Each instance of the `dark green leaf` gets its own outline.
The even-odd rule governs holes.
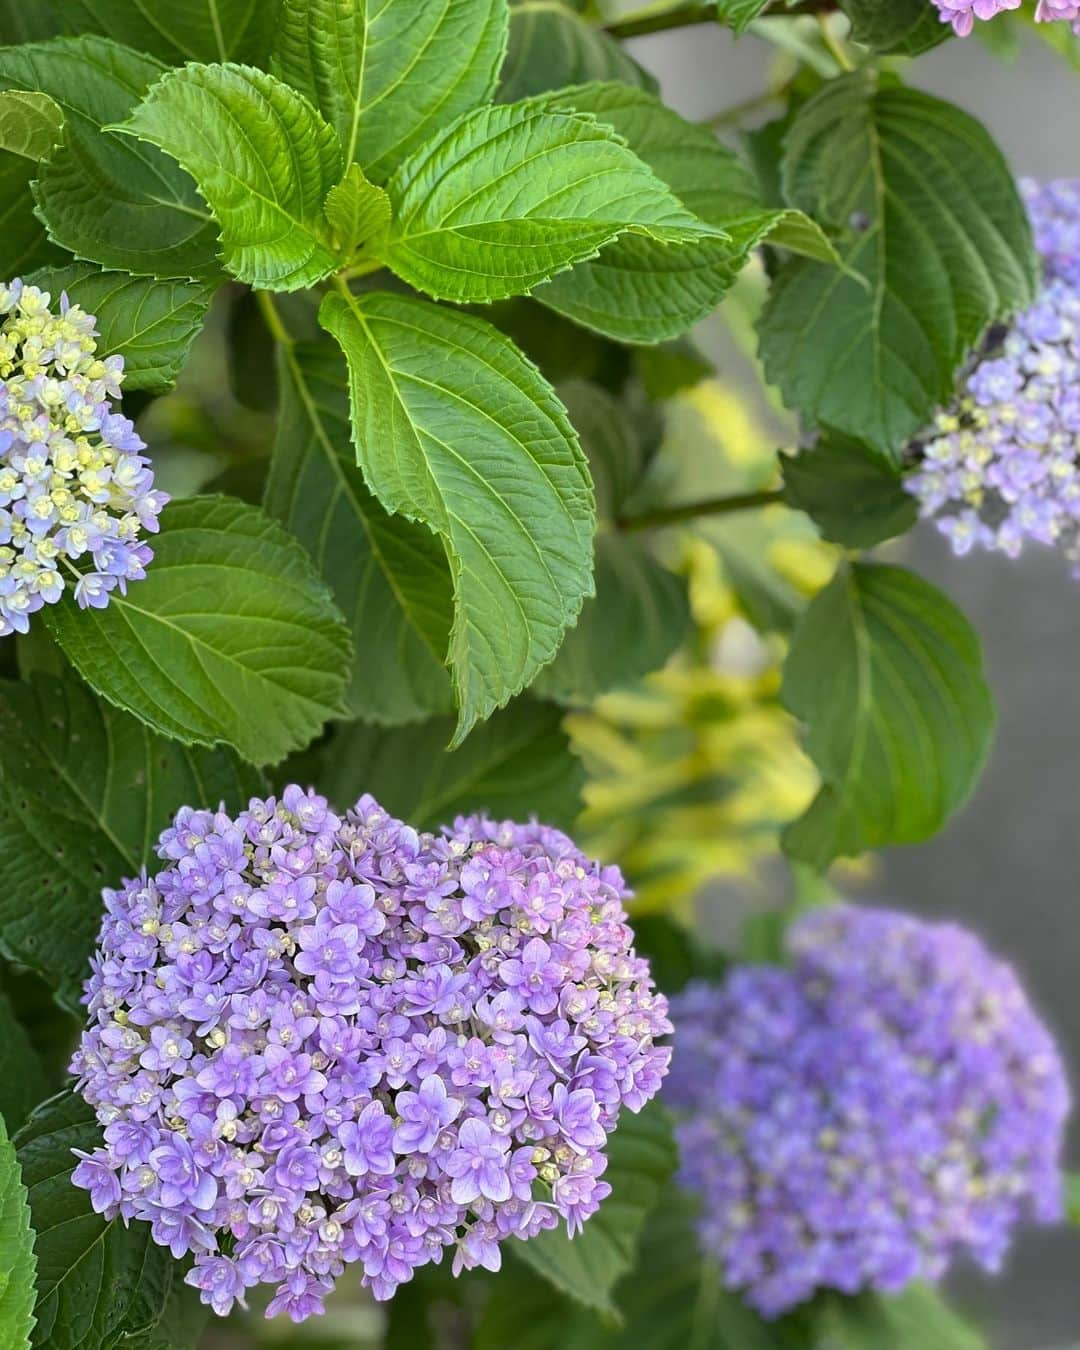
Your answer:
[[[905,491],[900,473],[888,459],[855,440],[834,433],[796,455],[780,457],[784,481],[785,501],[794,508],[807,512],[826,540],[852,548],[867,548],[912,529],[917,519],[917,506],[911,494]]]
[[[717,16],[719,21],[727,24],[740,34],[745,31],[751,22],[762,14],[771,0],[717,0]]]
[[[165,68],[153,59],[98,37],[82,37],[0,50],[0,88],[43,91],[65,111],[65,143],[40,170],[35,193],[52,239],[75,255],[121,271],[170,277],[218,276],[216,228],[190,177],[157,150],[101,128],[123,120]]]
[[[350,431],[346,365],[340,351],[327,341],[283,348],[279,357],[280,406],[278,429],[264,501],[266,509],[305,545],[330,587],[352,630],[357,655],[347,698],[354,715],[375,723],[398,724],[453,710],[453,693],[445,666],[453,602],[452,582],[443,546],[425,527],[400,516],[391,518],[369,491],[358,468]]]
[[[834,81],[802,108],[787,136],[783,173],[787,198],[835,230],[845,262],[862,277],[801,260],[787,262],[779,272],[761,322],[761,349],[767,375],[794,409],[894,454],[952,392],[955,372],[987,325],[1013,312],[1031,297],[1036,263],[1026,215],[1008,166],[985,130],[961,110],[920,92],[881,81],[865,70]]]
[[[617,1281],[634,1267],[640,1237],[647,1218],[676,1167],[677,1154],[670,1116],[658,1103],[652,1103],[636,1116],[623,1111],[607,1145],[609,1164],[605,1176],[613,1191],[575,1237],[569,1240],[563,1228],[548,1230],[521,1244],[512,1244],[510,1250],[558,1289],[586,1307],[612,1314],[617,1308],[611,1297]]]
[[[296,91],[262,71],[236,65],[190,66],[168,73],[154,85],[122,128],[125,134],[161,148],[192,175],[220,225],[224,264],[238,279],[263,289],[287,291],[313,286],[339,264],[322,206],[342,173],[342,152],[334,131]]]
[[[584,773],[561,727],[561,711],[537,702],[521,699],[476,729],[461,748],[449,752],[445,747],[453,731],[453,719],[436,719],[417,726],[387,731],[355,722],[338,728],[330,746],[320,786],[341,809],[369,791],[387,809],[419,828],[434,828],[452,821],[459,814],[486,812],[493,817],[525,820],[534,814],[544,822],[570,829],[579,812]]]
[[[70,261],[70,256],[49,242],[43,225],[34,212],[34,197],[31,184],[38,171],[38,165],[15,154],[0,152],[0,273],[6,279],[28,274],[39,267],[54,263],[61,264]]]
[[[63,110],[49,95],[21,90],[9,90],[0,94],[0,149],[16,154],[36,162],[48,157],[61,138],[64,124]]]
[[[189,744],[231,743],[253,764],[273,763],[307,744],[330,718],[341,715],[352,651],[347,626],[301,545],[258,509],[222,496],[175,500],[164,512],[146,579],[132,585],[126,598],[114,592],[107,609],[78,612],[72,603],[51,608],[49,623],[73,665],[100,694],[162,733]]]
[[[366,481],[385,509],[424,523],[445,542],[454,580],[455,610],[448,657],[460,711],[457,738],[525,687],[553,656],[592,588],[593,489],[577,438],[554,391],[506,338],[481,320],[398,295],[373,292],[354,299],[332,294],[323,303],[320,322],[340,343],[349,364],[353,434]]]
[[[26,1190],[15,1150],[9,1138],[4,1115],[0,1115],[0,1344],[7,1350],[19,1350],[28,1343],[34,1324],[35,1279],[36,1261]]]
[[[31,1111],[49,1092],[47,1075],[25,1028],[16,1016],[14,1008],[5,988],[0,987],[0,1118],[13,1131],[18,1128]],[[0,1291],[0,1329],[3,1325],[2,1295]],[[0,1345],[6,1344],[0,1335]]]
[[[926,4],[924,0],[841,0],[840,7],[852,23],[851,39],[880,54],[914,56],[935,47],[953,35],[952,29],[935,7]]]
[[[860,1294],[854,1297],[831,1295],[819,1298],[802,1314],[791,1318],[792,1333],[791,1344],[824,1350],[930,1350],[987,1350],[984,1338],[951,1309],[936,1290],[926,1285],[914,1284],[895,1295]],[[806,1326],[803,1340],[796,1340],[798,1329]]]
[[[641,914],[633,917],[636,951],[649,959],[651,973],[659,989],[667,995],[678,993],[692,980],[719,981],[730,963],[722,953],[702,945],[695,933],[665,914]]]
[[[13,45],[44,40],[58,35],[64,31],[64,25],[58,14],[52,0],[0,0],[0,45]]]
[[[37,1297],[32,1344],[42,1350],[88,1350],[127,1344],[126,1338],[148,1333],[156,1325],[181,1269],[168,1250],[151,1241],[149,1225],[138,1221],[126,1227],[120,1219],[107,1221],[91,1209],[89,1193],[71,1184],[71,1175],[79,1160],[70,1152],[74,1148],[90,1151],[101,1143],[101,1131],[90,1108],[74,1094],[65,1091],[42,1105],[13,1139],[28,1191],[37,1260]]]
[[[618,42],[587,22],[558,0],[525,0],[511,11],[509,48],[500,78],[498,101],[511,102],[537,94],[595,80],[614,80],[655,92],[658,86],[655,78],[629,56]]]
[[[536,290],[534,297],[572,319],[623,342],[655,342],[679,336],[715,308],[755,247],[766,240],[818,259],[835,259],[831,246],[815,224],[797,211],[763,207],[754,175],[706,127],[689,123],[649,93],[615,83],[587,85],[555,95],[551,104],[593,115],[614,129],[696,217],[725,232],[725,237],[672,244],[656,238],[623,237],[603,250],[599,258],[585,262]]]
[[[153,845],[177,809],[185,804],[215,807],[221,800],[238,809],[260,788],[261,779],[224,751],[190,750],[152,734],[142,723],[98,701],[71,673],[64,681],[40,674],[29,683],[0,683],[0,732],[5,748],[0,784],[0,943],[7,955],[44,974],[64,1004],[75,1008],[101,918],[101,890],[153,863]]]
[[[125,362],[124,392],[139,390],[160,393],[171,388],[202,328],[213,287],[197,282],[133,277],[121,272],[104,272],[91,264],[74,263],[66,267],[41,272],[32,279],[55,297],[62,291],[97,319],[99,355],[123,355]]]
[[[172,4],[159,0],[57,0],[71,27],[80,32],[96,32],[128,46],[153,55],[169,65],[181,65],[186,62],[243,61],[259,64],[265,59],[278,22],[279,0],[180,0]]]
[[[459,115],[489,101],[506,44],[507,12],[505,0],[287,0],[274,56],[274,72],[304,94],[336,130],[347,162],[357,161],[374,183],[383,183],[406,155]]]
[[[693,387],[717,372],[714,364],[689,338],[677,338],[655,346],[638,348],[635,352],[635,364],[648,396],[655,401],[665,400]]]
[[[670,244],[690,244],[722,233],[695,218],[614,132],[591,117],[547,110],[537,101],[478,109],[432,139],[401,164],[387,186],[395,216],[386,240],[377,242],[376,253],[403,279],[437,298],[463,302],[489,301],[522,294],[624,235],[637,235]]]
[[[806,747],[824,782],[808,812],[785,832],[783,843],[789,855],[822,868],[835,858],[890,844],[918,842],[934,834],[971,793],[989,749],[995,718],[991,695],[984,680],[979,640],[964,617],[943,594],[915,575],[900,568],[860,564],[844,568],[808,608],[797,629],[785,664],[782,697],[789,710],[806,724]]]

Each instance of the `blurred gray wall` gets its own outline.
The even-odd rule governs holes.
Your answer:
[[[1001,720],[995,750],[975,799],[944,835],[923,848],[890,851],[872,894],[914,911],[965,919],[1019,966],[1032,993],[1066,1048],[1080,1096],[1080,583],[1060,557],[1034,551],[1017,562],[985,555],[954,559],[940,537],[921,529],[911,538],[907,559],[960,603],[983,637]],[[950,42],[919,60],[910,73],[913,84],[960,104],[988,124],[1019,175],[1080,177],[1080,76],[1043,45],[1031,42],[1015,65],[1003,68],[975,40]],[[959,1276],[956,1294],[992,1327],[1001,1350],[1029,1350],[1080,1343],[1080,1230],[1025,1233],[1003,1277]],[[637,40],[634,54],[661,77],[665,99],[691,118],[706,118],[761,91],[772,51],[751,36],[736,43],[726,31],[708,26]],[[1072,1165],[1080,1169],[1080,1119],[1072,1131]]]

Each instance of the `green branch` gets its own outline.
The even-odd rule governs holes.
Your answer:
[[[711,3],[690,5],[679,10],[634,16],[606,25],[606,31],[612,36],[621,39],[645,35],[668,30],[718,21],[717,7],[715,0]]]
[[[702,517],[726,514],[763,507],[785,501],[782,489],[756,491],[714,498],[672,506],[621,519],[617,523],[620,530],[630,532],[663,527]]]

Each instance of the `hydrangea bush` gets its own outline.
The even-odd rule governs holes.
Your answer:
[[[1051,544],[1080,568],[1080,168],[1031,184],[965,107],[922,91],[917,57],[962,35],[1007,109],[1015,73],[995,61],[1023,40],[1044,43],[1063,80],[1080,61],[1074,0],[169,0],[0,0],[0,1345],[37,1350],[193,1350],[210,1320],[237,1350],[262,1344],[264,1319],[321,1313],[368,1340],[660,1350],[666,1344],[976,1346],[937,1283],[954,1250],[995,1262],[1019,1213],[1056,1215],[1062,1083],[1008,1048],[1049,1044],[1007,975],[972,939],[881,919],[916,963],[921,1004],[891,1041],[879,1021],[893,997],[847,911],[806,921],[791,935],[792,971],[720,971],[777,944],[776,924],[716,952],[702,935],[732,930],[711,881],[745,878],[747,903],[774,889],[788,862],[801,900],[831,895],[833,862],[932,839],[969,800],[989,755],[996,715],[977,632],[950,598],[920,575],[927,520],[964,553]],[[772,1032],[814,1047],[726,1083],[733,1094],[835,1066],[822,1026],[829,1000],[847,999],[841,1051],[880,1133],[788,1130],[786,1110],[829,1111],[834,1099],[763,1095],[735,1112],[775,1168],[729,1233],[699,1233],[660,1083],[673,1048],[665,1001],[690,979],[718,1061]],[[682,115],[680,82],[658,80],[659,31],[680,61],[699,35],[741,62],[745,32],[770,56],[768,89],[732,104],[713,79],[704,121]],[[901,1201],[868,1188],[842,1257],[827,1240],[840,1168],[884,1140],[909,1162]],[[926,1147],[954,1150],[932,1179],[910,1171],[918,1140],[879,1093],[884,1069],[925,1105]],[[743,349],[746,375],[716,378],[717,330]],[[990,1018],[964,992],[979,971],[1005,1000]],[[970,1051],[963,1011],[993,1021],[992,1040]],[[911,1050],[932,1010],[961,1019]],[[926,1082],[919,1066],[936,1055],[954,1077]]]
[[[721,986],[694,983],[676,1000],[677,1052],[667,1095],[680,1113],[681,1182],[701,1197],[701,1243],[720,1261],[726,1282],[770,1318],[781,1314],[826,1287],[850,1294],[868,1287],[895,1293],[915,1280],[937,1281],[960,1253],[997,1271],[1018,1221],[1056,1222],[1062,1217],[1062,1151],[1069,1096],[1063,1065],[1050,1033],[1033,1011],[1013,969],[989,953],[977,937],[956,925],[927,923],[895,912],[839,906],[812,912],[788,929],[786,951],[790,965],[741,967]]]

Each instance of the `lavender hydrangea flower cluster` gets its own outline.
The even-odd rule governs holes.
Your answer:
[[[73,580],[76,600],[83,607],[104,608],[111,592],[143,577],[153,552],[140,538],[140,530],[155,531],[167,496],[153,489],[153,476],[132,422],[113,410],[111,400],[120,397],[124,363],[120,356],[97,358],[95,319],[62,295],[58,314],[50,311],[50,294],[16,279],[0,289],[0,637],[28,631],[30,615],[57,601]]]
[[[376,1298],[386,1299],[421,1266],[453,1251],[453,1273],[479,1265],[498,1270],[504,1237],[528,1238],[564,1220],[573,1234],[606,1196],[604,1145],[623,1108],[636,1112],[658,1091],[671,1052],[655,1042],[670,1030],[665,999],[654,991],[647,963],[634,954],[619,870],[590,862],[557,829],[464,817],[439,835],[418,833],[365,797],[341,819],[324,799],[291,785],[279,799],[255,800],[234,820],[221,811],[183,809],[158,844],[164,870],[105,892],[106,911],[86,997],[92,1019],[72,1066],[104,1129],[104,1145],[80,1161],[73,1176],[101,1213],[149,1221],[155,1241],[195,1260],[187,1278],[219,1315],[262,1281],[278,1286],[267,1315],[285,1311],[298,1321],[316,1312],[347,1264],[358,1261]]]
[[[951,24],[958,36],[966,37],[973,31],[975,18],[984,21],[992,19],[1002,12],[1020,9],[1021,0],[933,0],[942,21]],[[1074,33],[1080,34],[1080,0],[1038,0],[1034,17],[1037,23],[1046,23],[1060,21],[1071,22]]]
[[[912,446],[921,463],[905,480],[907,489],[918,499],[922,516],[932,518],[959,556],[977,547],[1017,557],[1028,540],[1061,548],[1074,563],[1080,563],[1080,181],[1061,181],[1039,188],[1029,183],[1023,185],[1038,247],[1044,259],[1045,281],[1036,303],[1016,319],[1006,333],[990,345],[965,378],[956,405],[938,415],[933,427]]]
[[[1055,1221],[1062,1208],[1061,1147],[1069,1102],[1064,1070],[1051,1036],[1032,1010],[1011,968],[991,955],[974,935],[954,925],[929,923],[896,913],[843,906],[811,912],[788,931],[789,967],[741,967],[720,987],[697,983],[673,1001],[677,1048],[665,1095],[680,1111],[681,1181],[702,1198],[701,1241],[723,1267],[726,1282],[766,1317],[778,1316],[822,1289],[896,1291],[914,1279],[939,1279],[954,1254],[966,1252],[989,1270],[999,1267],[1017,1220]]]

